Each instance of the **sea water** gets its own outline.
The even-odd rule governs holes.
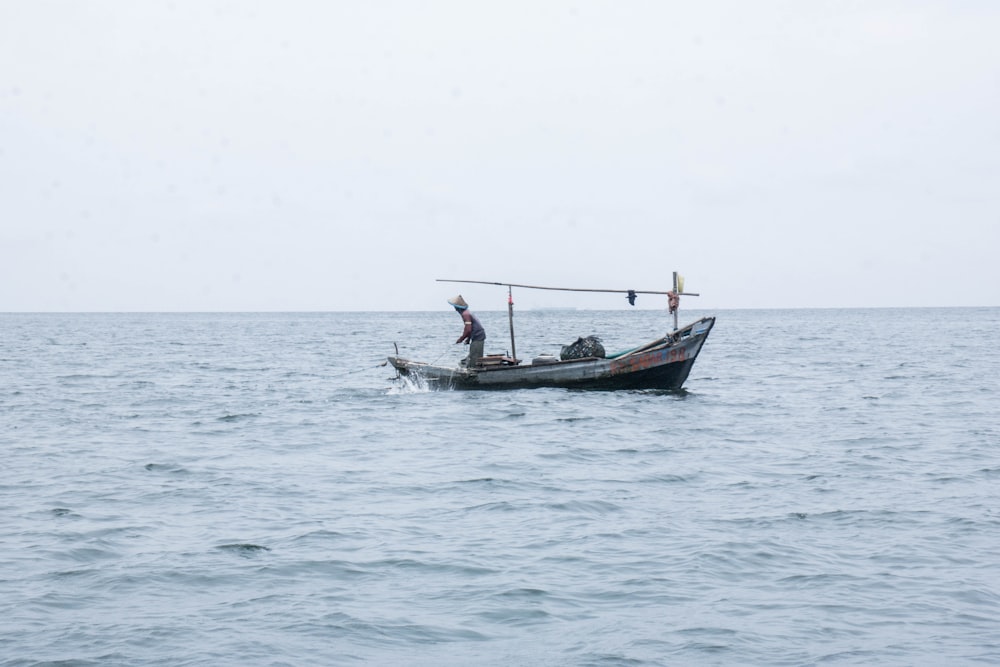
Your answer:
[[[1000,308],[682,312],[681,324],[711,313],[719,319],[681,393],[543,389],[500,392],[429,391],[419,383],[395,381],[387,354],[453,364],[464,354],[454,313],[175,314],[0,314],[0,665],[618,665],[999,664],[1000,649]],[[665,312],[620,310],[517,313],[512,346],[506,312],[478,312],[488,331],[487,353],[554,354],[579,336],[597,334],[610,352],[657,338],[672,326]]]

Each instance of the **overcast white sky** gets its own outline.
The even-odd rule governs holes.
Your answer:
[[[0,311],[434,310],[460,290],[478,311],[506,307],[502,288],[453,286],[434,281],[436,277],[592,288],[667,290],[675,269],[700,296],[688,308],[1000,305],[1000,3],[994,0],[634,2],[545,1],[467,2],[176,1],[172,2],[0,0]],[[623,296],[516,291],[518,306],[619,307]],[[642,307],[664,307],[658,297],[639,297]]]

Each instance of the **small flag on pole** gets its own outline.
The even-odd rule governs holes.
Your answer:
[[[678,293],[684,292],[684,277],[678,273],[677,280],[677,289]]]

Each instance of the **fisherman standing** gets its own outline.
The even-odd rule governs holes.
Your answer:
[[[460,315],[464,323],[462,335],[456,340],[456,344],[465,343],[470,345],[468,358],[462,361],[469,368],[477,366],[484,354],[484,342],[486,338],[485,330],[476,316],[469,311],[468,305],[460,294],[448,301]]]

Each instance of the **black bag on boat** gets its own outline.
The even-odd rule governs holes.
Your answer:
[[[605,358],[605,350],[598,337],[594,336],[580,337],[573,344],[562,346],[561,350],[560,359],[564,360],[591,357]]]

